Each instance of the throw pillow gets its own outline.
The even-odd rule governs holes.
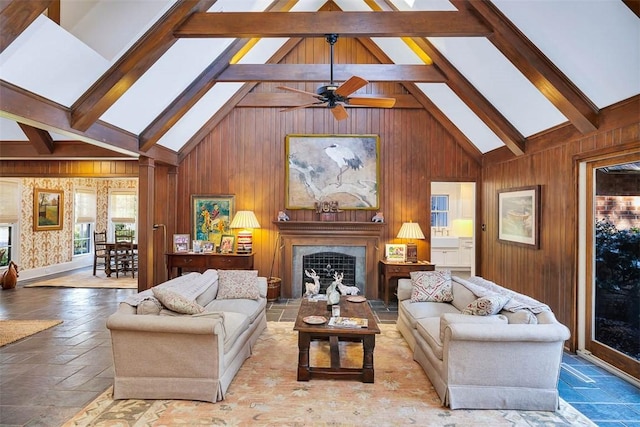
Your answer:
[[[256,300],[260,297],[258,285],[257,270],[218,270],[219,281],[218,286],[218,293],[216,299],[251,299]]]
[[[448,325],[456,323],[491,324],[501,323],[506,325],[508,322],[507,317],[500,315],[479,317],[455,313],[445,313],[440,316],[440,339],[443,343],[444,341],[445,330]]]
[[[468,305],[462,312],[464,314],[481,316],[494,315],[498,313],[510,299],[510,297],[498,294],[491,294],[477,299]]]
[[[170,290],[161,288],[153,288],[153,293],[163,306],[172,311],[183,314],[195,314],[203,312],[204,308],[192,300],[190,300],[179,294]]]
[[[419,271],[410,273],[412,283],[411,302],[422,302],[426,301],[435,302],[449,302],[453,300],[452,284],[450,271]]]
[[[161,304],[157,299],[153,297],[149,297],[149,298],[142,301],[138,304],[136,313],[140,315],[158,315],[162,308]]]

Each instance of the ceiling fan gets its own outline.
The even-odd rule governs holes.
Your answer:
[[[378,97],[365,97],[359,96],[350,97],[349,95],[368,84],[368,81],[358,76],[353,76],[340,85],[336,85],[333,79],[334,69],[334,45],[338,38],[338,34],[327,34],[326,39],[330,46],[331,67],[330,72],[330,84],[318,88],[316,93],[309,92],[302,90],[285,86],[279,86],[276,88],[309,95],[318,100],[307,104],[287,108],[280,111],[289,111],[312,106],[325,104],[331,111],[337,120],[342,120],[347,119],[348,115],[344,105],[351,105],[366,106],[380,108],[390,108],[394,106],[396,101],[394,98]]]

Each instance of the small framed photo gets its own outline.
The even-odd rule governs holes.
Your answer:
[[[208,241],[204,241],[202,246],[204,254],[205,253],[214,253],[215,251],[215,243]]]
[[[235,237],[234,235],[222,235],[221,239],[220,248],[220,253],[226,254],[231,253],[233,253],[234,249]]]
[[[388,261],[405,262],[406,258],[406,244],[385,244],[385,256]]]
[[[189,252],[189,247],[190,235],[188,234],[173,234],[173,249],[175,253],[182,252]]]

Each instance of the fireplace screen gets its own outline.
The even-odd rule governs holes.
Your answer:
[[[310,271],[312,268],[320,277],[320,293],[325,293],[327,288],[334,280],[334,273],[344,274],[342,284],[350,286],[356,286],[356,256],[333,252],[318,252],[302,256],[302,262],[303,268],[300,273],[302,277],[302,283],[312,283],[311,279],[305,275],[305,270]],[[306,288],[302,285],[302,294],[304,295]]]

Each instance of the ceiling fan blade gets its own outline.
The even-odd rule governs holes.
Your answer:
[[[331,108],[331,111],[335,118],[335,119],[339,121],[348,118],[348,114],[346,110],[342,104],[337,104],[335,107]]]
[[[316,105],[324,104],[323,100],[318,102],[315,102],[287,108],[280,110],[280,112],[286,112],[309,107]]]
[[[395,104],[396,100],[395,98],[377,97],[352,97],[348,98],[349,105],[354,105],[367,106],[381,108],[392,108]]]
[[[280,89],[294,92],[308,95],[312,96],[318,99],[322,99],[318,94],[298,89],[285,86],[277,86],[278,89]]]
[[[356,76],[353,76],[343,83],[336,89],[334,93],[339,96],[345,97],[363,87],[368,84],[368,81],[360,77]]]

